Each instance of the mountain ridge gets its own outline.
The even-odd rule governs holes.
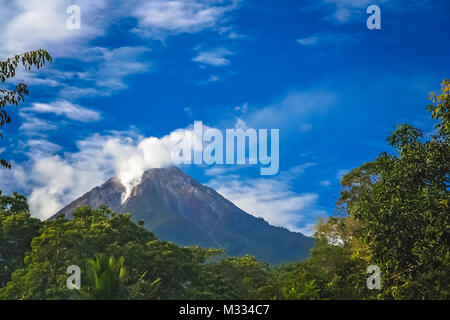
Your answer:
[[[272,264],[301,260],[309,256],[309,249],[313,246],[314,240],[299,233],[290,231],[284,228],[272,226],[264,219],[255,217],[242,210],[211,188],[201,184],[177,167],[149,169],[142,176],[141,182],[132,189],[130,195],[122,203],[122,194],[126,191],[119,179],[114,177],[109,179],[103,184],[94,188],[63,208],[50,219],[65,213],[66,218],[71,219],[73,210],[83,205],[88,205],[95,208],[105,203],[115,211],[121,213],[130,213],[134,222],[143,219],[148,230],[154,232],[160,239],[174,242],[179,245],[198,245],[205,247],[224,248],[229,255],[238,255],[251,254],[259,259]]]

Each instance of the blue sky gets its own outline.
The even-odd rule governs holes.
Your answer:
[[[29,83],[31,95],[19,109],[9,108],[14,122],[3,130],[5,137],[0,143],[1,155],[13,161],[13,170],[0,172],[0,189],[6,192],[19,191],[28,196],[33,214],[41,218],[50,216],[61,207],[113,175],[129,178],[148,168],[168,165],[164,155],[172,138],[188,132],[195,120],[222,130],[244,124],[252,128],[280,128],[280,172],[276,176],[260,177],[258,166],[182,166],[185,171],[201,182],[210,185],[249,213],[263,217],[271,223],[310,234],[317,219],[334,213],[334,206],[340,190],[339,179],[342,174],[388,150],[385,138],[399,122],[408,122],[430,133],[433,126],[425,109],[428,93],[439,88],[440,83],[450,70],[449,1],[342,0],[290,1],[207,0],[149,1],[89,1],[85,0],[13,1],[0,0],[0,18],[4,25],[0,51],[1,58],[29,50],[46,48],[54,58],[54,63],[37,72],[19,72],[16,79]],[[381,30],[368,30],[366,8],[373,3],[381,7]],[[66,26],[68,5],[78,5],[81,10],[81,30],[69,30]]]

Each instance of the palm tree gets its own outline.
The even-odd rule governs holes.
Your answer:
[[[83,299],[94,300],[115,300],[123,298],[124,288],[123,282],[124,282],[126,273],[124,265],[124,256],[117,259],[113,256],[109,257],[103,254],[97,254],[94,259],[91,258],[87,260],[87,283],[86,289],[79,290]]]

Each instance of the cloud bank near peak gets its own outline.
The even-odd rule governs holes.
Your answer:
[[[143,173],[148,169],[166,167],[172,165],[171,156],[171,150],[182,138],[193,138],[193,130],[188,129],[177,129],[162,137],[145,137],[134,131],[118,132],[102,135],[96,134],[76,142],[77,150],[73,152],[61,152],[61,147],[44,139],[36,140],[30,140],[21,148],[29,160],[21,163],[13,163],[12,170],[0,170],[0,178],[2,182],[2,188],[5,193],[11,193],[19,190],[28,196],[32,215],[41,219],[45,219],[51,216],[64,206],[91,189],[101,184],[113,176],[117,176],[126,188],[125,198],[130,193],[133,187],[139,183]]]
[[[289,179],[278,178],[263,178],[243,179],[238,176],[232,174],[224,176],[219,176],[209,181],[208,185],[215,189],[223,196],[248,213],[257,217],[261,217],[272,225],[283,227],[295,232],[301,232],[306,235],[311,236],[314,232],[313,227],[319,218],[327,216],[327,212],[319,208],[317,203],[319,198],[318,194],[312,193],[298,193],[292,190]]]

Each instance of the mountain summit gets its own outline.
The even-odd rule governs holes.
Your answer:
[[[133,188],[130,195],[125,201],[121,201],[125,188],[117,178],[111,178],[102,185],[93,189],[68,205],[51,218],[64,214],[69,220],[74,210],[84,204],[96,208],[104,203],[115,211],[122,213],[130,213],[134,221],[144,219],[146,228],[156,234],[160,239],[174,242],[179,245],[198,245],[205,247],[224,248],[228,255],[237,256],[249,254],[269,263],[274,264],[290,261],[298,261],[307,257],[314,240],[299,233],[292,232],[284,228],[271,226],[264,219],[255,217],[245,212],[223,197],[213,189],[201,184],[177,167],[162,168],[145,171],[139,184]]]

